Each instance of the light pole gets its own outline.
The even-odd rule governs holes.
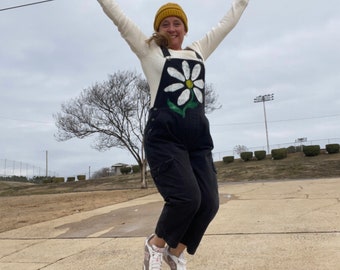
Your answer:
[[[48,152],[46,149],[46,179],[48,176]]]
[[[261,95],[254,98],[254,103],[257,103],[262,102],[263,104],[264,115],[265,125],[266,134],[267,148],[267,154],[269,154],[269,145],[268,132],[267,121],[266,114],[265,103],[266,101],[270,101],[274,100],[274,94],[269,94],[265,95]]]

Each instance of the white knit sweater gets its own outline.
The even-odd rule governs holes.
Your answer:
[[[98,0],[104,11],[117,27],[122,36],[129,45],[131,49],[137,56],[141,63],[143,71],[149,84],[151,97],[151,108],[153,105],[155,100],[165,61],[163,54],[159,46],[157,46],[153,41],[150,45],[145,42],[149,38],[144,34],[137,25],[124,14],[115,0]],[[201,39],[188,46],[191,50],[169,50],[172,57],[184,59],[198,59],[193,51],[199,53],[205,61],[217,47],[225,37],[234,27],[237,23],[246,7],[249,0],[234,0],[231,7],[218,24],[212,29]]]

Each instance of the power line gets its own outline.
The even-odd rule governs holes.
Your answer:
[[[335,114],[333,115],[328,115],[316,117],[312,117],[298,118],[288,119],[278,120],[268,121],[268,123],[288,122],[295,121],[310,120],[317,119],[328,118],[339,117],[340,115],[340,114]],[[246,125],[261,124],[264,122],[239,122],[237,123],[216,124],[212,124],[211,126],[223,126],[240,125]]]
[[[270,121],[271,123],[280,122],[294,121],[307,120],[320,119],[324,118],[328,118],[339,117],[340,115],[340,114],[336,114],[332,115],[328,115],[324,116],[312,117],[300,118],[290,119],[282,120]]]
[[[46,1],[42,1],[34,2],[26,4],[15,6],[10,7],[6,8],[0,9],[0,11],[4,11],[12,9],[20,8],[29,6],[34,5],[40,4],[48,2],[54,1],[56,0],[44,0]]]
[[[53,122],[41,121],[33,120],[23,119],[11,118],[0,116],[0,119],[8,120],[13,121],[17,121],[25,123],[25,122],[29,123],[33,123],[42,124],[49,125],[54,124]]]
[[[335,114],[331,115],[327,115],[314,117],[307,117],[297,118],[285,119],[269,121],[267,122],[270,123],[288,122],[297,121],[309,120],[318,119],[329,118],[340,117],[340,114]],[[25,123],[33,123],[49,125],[54,124],[54,122],[45,121],[41,121],[21,118],[22,119],[16,118],[8,117],[0,115],[0,119],[2,119],[12,121],[16,121]],[[246,125],[254,125],[263,124],[263,122],[239,122],[220,124],[211,124],[211,126],[230,126],[237,125],[241,126]]]

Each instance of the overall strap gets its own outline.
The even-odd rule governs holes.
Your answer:
[[[188,47],[185,49],[188,50],[193,51],[196,55],[196,56],[199,60],[203,61],[203,59],[201,55],[196,51]]]
[[[161,49],[163,53],[163,56],[166,58],[171,56],[170,52],[169,52],[168,48],[167,48],[163,46],[161,46]]]
[[[203,59],[201,55],[196,51],[194,51],[196,55],[196,56],[198,59],[203,61]]]
[[[163,46],[161,46],[161,49],[164,57],[166,58],[170,58],[171,56],[170,52],[169,52],[168,48],[167,48]],[[195,52],[196,56],[199,60],[203,60],[202,56],[196,51],[193,50],[189,48],[186,50],[190,50]]]

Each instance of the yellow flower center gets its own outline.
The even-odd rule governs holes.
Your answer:
[[[193,80],[187,80],[186,82],[186,86],[190,89],[192,89],[194,85],[192,81]]]

